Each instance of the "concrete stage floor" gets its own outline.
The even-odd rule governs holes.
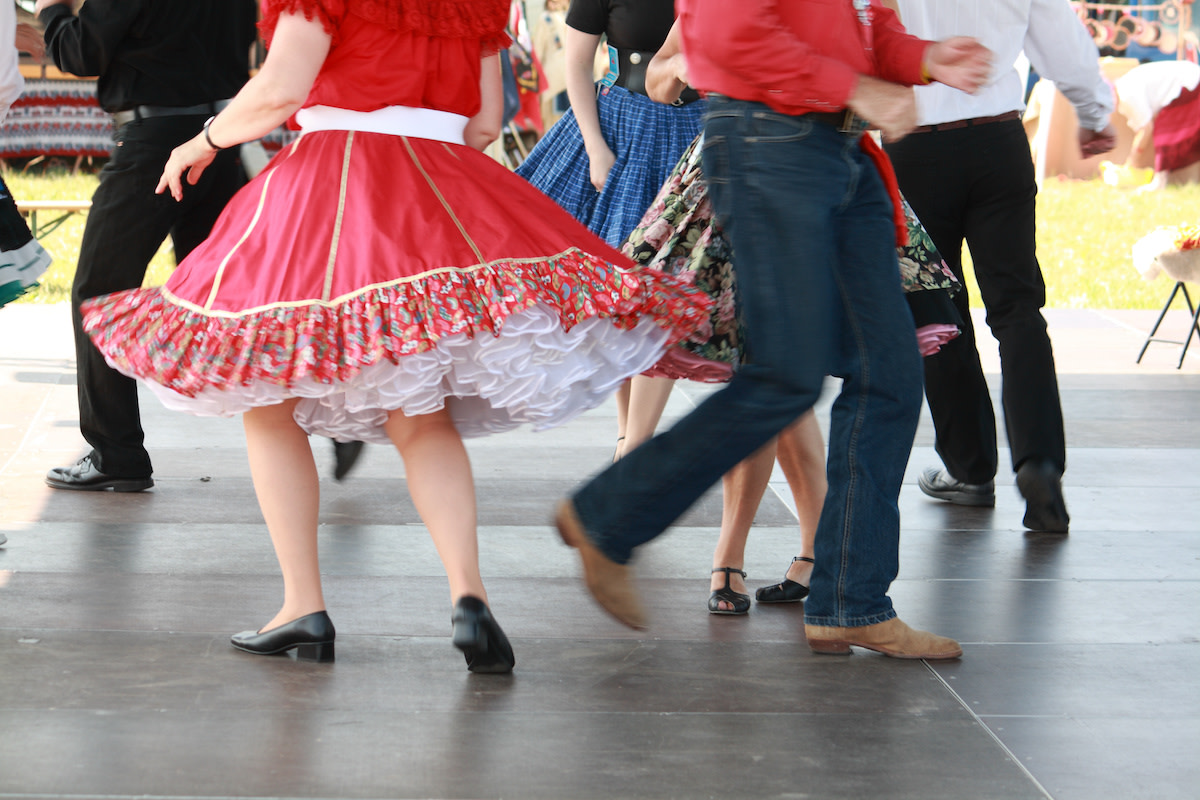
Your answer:
[[[449,641],[449,607],[442,567],[405,493],[401,462],[390,449],[372,447],[347,483],[333,483],[329,443],[314,441],[322,466],[322,552],[329,610],[339,630],[337,663],[321,665],[249,656],[228,647],[229,634],[261,625],[278,609],[281,581],[249,481],[239,420],[198,419],[165,411],[147,392],[142,407],[158,485],[147,494],[75,493],[48,489],[43,474],[81,455],[67,308],[20,305],[0,310],[0,532],[9,540],[0,550],[0,798],[515,798],[519,800],[615,798],[1200,798],[1200,344],[1177,371],[1178,346],[1154,344],[1140,366],[1133,361],[1156,312],[1047,311],[1057,351],[1070,451],[1065,486],[1073,523],[1069,536],[1026,533],[1010,472],[1000,475],[995,510],[955,508],[928,500],[915,485],[920,469],[937,463],[928,416],[922,421],[903,494],[901,572],[892,594],[905,621],[960,639],[966,655],[951,663],[901,662],[861,650],[846,658],[813,655],[804,643],[801,607],[754,607],[746,618],[712,617],[704,610],[720,501],[714,492],[639,557],[638,570],[653,622],[638,635],[609,620],[584,593],[575,558],[547,525],[553,502],[609,459],[616,433],[612,404],[547,433],[519,432],[469,443],[479,488],[482,560],[495,612],[514,642],[519,664],[513,676],[472,676]],[[786,483],[776,474],[751,536],[747,564],[752,587],[778,581],[797,546]],[[667,415],[684,414],[708,388],[680,384]]]

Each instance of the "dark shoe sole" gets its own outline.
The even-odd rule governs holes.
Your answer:
[[[237,650],[255,655],[270,656],[286,656],[294,652],[297,661],[301,661],[325,663],[331,663],[335,661],[335,645],[333,641],[320,643],[291,644],[276,650],[268,651],[263,651],[247,648],[231,642],[232,646]]]
[[[58,489],[78,491],[103,491],[111,489],[115,492],[130,493],[143,491],[153,487],[155,483],[152,478],[138,479],[113,479],[83,484],[67,481],[62,481],[48,477],[44,480],[48,486]]]

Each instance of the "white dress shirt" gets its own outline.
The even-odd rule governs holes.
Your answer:
[[[989,117],[1024,109],[1024,84],[1014,65],[1023,50],[1039,75],[1052,81],[1072,103],[1083,127],[1096,131],[1104,129],[1114,106],[1112,91],[1099,72],[1098,49],[1067,0],[898,0],[902,22],[909,32],[924,39],[936,41],[959,35],[975,37],[994,53],[993,75],[974,96],[938,83],[916,88],[920,126],[980,117]]]
[[[15,6],[8,6],[6,1],[0,0],[0,122],[4,119],[11,104],[20,97],[24,86],[24,80],[19,69],[19,56],[14,43],[17,22]]]

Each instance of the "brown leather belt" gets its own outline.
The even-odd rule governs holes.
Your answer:
[[[937,132],[953,130],[987,124],[994,123],[1021,120],[1021,112],[1013,110],[996,116],[966,119],[932,125],[920,126],[913,129],[912,133]]]
[[[849,109],[835,112],[808,112],[802,115],[802,119],[811,119],[833,127],[842,133],[853,135],[859,134],[868,129],[869,125],[866,120],[859,116]]]

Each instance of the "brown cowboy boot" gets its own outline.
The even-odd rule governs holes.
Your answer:
[[[815,653],[849,655],[851,645],[873,650],[893,658],[938,660],[959,658],[962,654],[961,646],[954,640],[924,631],[914,630],[898,618],[893,618],[884,622],[860,627],[830,627],[805,624],[805,632],[810,647]]]

